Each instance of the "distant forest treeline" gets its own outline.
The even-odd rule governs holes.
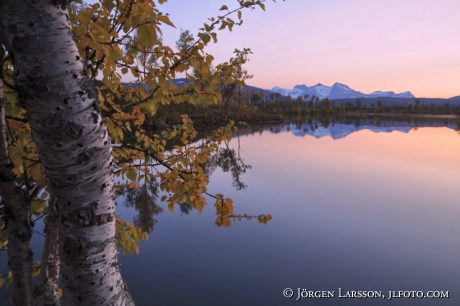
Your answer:
[[[220,87],[221,99],[216,105],[200,105],[187,103],[159,105],[156,115],[144,123],[154,128],[158,128],[181,123],[181,114],[188,114],[198,126],[218,125],[230,120],[248,122],[258,122],[281,121],[292,115],[298,115],[316,117],[331,116],[335,117],[360,116],[423,115],[449,115],[456,118],[460,113],[460,96],[449,99],[417,98],[391,98],[387,97],[375,98],[342,99],[332,100],[306,95],[295,98],[255,87],[247,86],[241,88],[235,85]],[[176,79],[179,88],[183,82],[188,82],[184,79]]]
[[[456,115],[460,114],[460,97],[456,97],[448,99],[436,98],[393,98],[389,97],[373,98],[341,99],[331,100],[327,98],[321,99],[315,96],[300,96],[295,99],[289,96],[282,96],[281,94],[272,92],[251,90],[245,89],[240,94],[241,97],[237,100],[241,103],[257,107],[266,111],[275,113],[290,114],[300,113],[313,115],[316,114],[349,112],[378,113],[426,114],[449,114]]]

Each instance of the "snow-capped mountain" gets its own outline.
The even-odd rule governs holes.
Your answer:
[[[303,93],[304,91],[296,87],[300,86],[299,85],[291,89],[285,89],[278,87],[274,87],[271,91],[276,93],[280,93],[281,95],[286,96],[291,95],[291,97],[296,98],[299,96],[303,96]]]
[[[331,100],[338,99],[375,98],[383,97],[400,98],[415,98],[410,92],[405,92],[398,94],[391,91],[386,92],[376,91],[370,94],[366,94],[352,89],[348,86],[340,83],[336,83],[332,86],[327,86],[319,83],[310,87],[304,84],[295,86],[293,89],[286,89],[278,87],[274,87],[271,91],[286,96],[290,95],[293,98],[301,97],[310,99],[314,96],[319,98],[321,100],[327,98]]]
[[[376,91],[368,95],[367,96],[367,97],[372,98],[389,97],[394,98],[414,98],[414,97],[409,91],[398,94],[397,94],[392,91],[383,92],[381,91]]]

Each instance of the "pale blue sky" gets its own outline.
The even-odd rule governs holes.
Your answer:
[[[357,90],[368,93],[378,90],[399,92],[410,91],[417,97],[449,97],[460,95],[460,0],[286,0],[266,1],[266,13],[260,9],[243,11],[244,25],[234,28],[232,33],[220,31],[217,44],[209,47],[206,52],[213,54],[218,62],[228,60],[235,48],[249,48],[253,51],[246,69],[255,76],[248,84],[268,89],[276,86],[291,88],[298,84],[314,85],[320,83],[331,85],[336,82],[344,83]],[[177,28],[164,27],[164,42],[174,47],[181,28],[196,32],[208,18],[219,14],[219,9],[224,3],[231,8],[236,6],[236,0],[170,0],[165,4],[157,6],[161,11],[169,13]]]

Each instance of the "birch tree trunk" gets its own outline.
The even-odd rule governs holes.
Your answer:
[[[13,169],[13,165],[9,159],[7,138],[6,137],[6,127],[3,91],[3,76],[0,71],[0,194],[5,205],[6,217],[6,225],[8,229],[8,264],[13,273],[13,281],[14,287],[12,301],[17,305],[31,306],[33,302],[33,290],[31,277],[32,273],[33,255],[30,245],[30,240],[32,235],[29,211],[29,205],[26,192],[17,184]],[[3,47],[0,45],[0,67],[3,67]]]
[[[0,0],[0,16],[3,29],[3,40],[7,50],[13,55],[17,88],[24,101],[41,161],[49,178],[53,193],[58,199],[57,212],[60,225],[60,252],[62,267],[62,284],[64,291],[64,304],[68,306],[79,305],[112,305],[121,306],[134,304],[120,274],[117,258],[115,223],[115,207],[110,139],[105,123],[101,118],[94,84],[86,76],[72,33],[66,9],[52,0],[21,1]]]

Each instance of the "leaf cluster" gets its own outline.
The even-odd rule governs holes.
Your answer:
[[[105,145],[113,147],[113,154],[116,160],[115,173],[122,180],[128,180],[134,184],[146,179],[160,179],[160,189],[167,192],[166,201],[171,212],[176,204],[187,203],[200,213],[206,204],[207,185],[210,179],[202,167],[225,139],[230,140],[234,129],[233,122],[215,131],[212,136],[198,144],[194,142],[198,133],[187,115],[181,115],[182,124],[153,134],[147,130],[146,123],[154,120],[159,105],[187,103],[194,105],[206,105],[215,104],[222,100],[221,88],[231,84],[244,85],[243,66],[247,61],[250,49],[235,50],[234,55],[229,61],[217,65],[213,64],[214,57],[206,52],[206,46],[212,41],[217,43],[217,31],[227,29],[231,31],[234,25],[242,24],[242,9],[258,7],[265,9],[262,1],[237,1],[239,7],[220,16],[211,17],[198,32],[195,41],[190,33],[184,36],[185,47],[176,50],[162,43],[162,26],[175,26],[168,15],[161,12],[157,6],[167,1],[139,0],[101,0],[93,4],[79,4],[75,2],[69,5],[69,13],[79,53],[78,59],[82,61],[87,75],[95,81],[97,102],[94,106],[100,110],[113,142]],[[2,70],[5,87],[5,107],[9,155],[14,166],[14,172],[21,187],[27,192],[30,203],[30,213],[38,216],[46,212],[47,195],[44,191],[48,182],[33,139],[27,115],[14,81],[14,69],[10,56],[5,54]],[[144,239],[146,234],[132,224],[118,221],[117,228],[120,232],[119,245],[126,253],[138,252],[138,247],[130,243]],[[179,87],[172,81],[179,75],[193,69],[187,83]],[[178,137],[183,143],[172,151],[166,151],[166,143]],[[228,17],[237,11],[238,23]],[[128,84],[123,81],[126,76],[136,81]]]

